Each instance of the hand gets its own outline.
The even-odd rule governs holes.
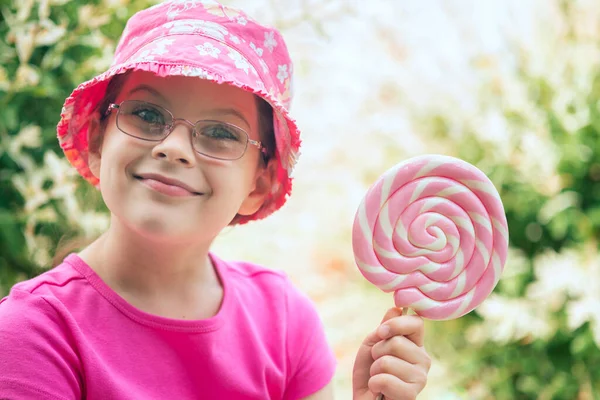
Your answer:
[[[425,386],[431,363],[431,359],[423,347],[424,329],[423,320],[417,316],[402,315],[402,310],[398,308],[391,308],[385,315],[379,328],[368,335],[359,348],[353,371],[353,400],[375,400],[379,394],[383,394],[386,400],[414,400]]]

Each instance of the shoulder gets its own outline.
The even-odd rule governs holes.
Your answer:
[[[60,324],[61,316],[64,312],[60,293],[65,291],[68,283],[76,277],[66,265],[61,265],[51,270],[42,273],[36,277],[15,284],[11,289],[8,295],[0,300],[0,325],[5,326],[4,333],[8,332],[8,327],[17,332],[22,329],[27,333],[32,332],[32,328],[36,326],[47,328],[56,324]]]
[[[232,260],[225,260],[211,254],[212,259],[221,278],[224,282],[224,286],[235,287],[236,291],[252,291],[261,293],[265,295],[275,295],[284,293],[291,283],[287,275],[282,271],[274,270],[258,264],[246,261]]]
[[[272,338],[273,331],[280,329],[283,336],[286,377],[285,399],[296,399],[308,396],[322,389],[333,379],[337,363],[334,352],[328,342],[323,324],[316,305],[310,297],[299,289],[284,272],[272,270],[256,264],[245,262],[227,262],[227,272],[232,281],[238,280],[239,292],[251,291],[254,295],[243,300],[251,305],[250,313],[266,315],[265,329],[269,329],[265,336]]]
[[[295,308],[299,306],[313,310],[314,306],[312,300],[298,288],[284,271],[272,269],[255,263],[244,261],[226,261],[217,257],[212,255],[214,262],[218,265],[219,273],[225,275],[226,285],[234,285],[237,292],[246,292],[251,293],[256,296],[267,298],[272,306],[282,305],[286,309]]]
[[[36,293],[34,282],[26,282],[13,288],[8,296],[0,300],[0,385],[3,389],[3,395],[9,398],[50,398],[63,399],[80,397],[80,390],[78,380],[79,363],[77,353],[71,342],[71,332],[68,326],[68,316],[62,308],[61,303],[51,296]]]
[[[4,340],[11,332],[16,335],[16,339],[21,339],[25,340],[25,336],[29,335],[28,340],[43,340],[43,336],[47,335],[49,331],[56,333],[60,332],[65,333],[73,319],[66,305],[69,299],[80,298],[80,293],[73,292],[73,283],[85,279],[67,263],[62,264],[31,279],[20,282],[14,285],[7,296],[0,300],[0,324],[3,328]]]
[[[83,281],[86,278],[74,267],[73,262],[78,259],[73,256],[69,256],[59,265],[51,269],[41,273],[35,277],[15,284],[11,290],[11,295],[13,292],[35,294],[39,296],[57,294],[57,292],[64,291],[68,286],[68,284],[79,280]]]
[[[282,271],[274,270],[258,264],[250,262],[237,260],[225,260],[211,253],[211,259],[217,264],[217,269],[221,272],[222,268],[226,269],[226,273],[231,275],[232,278],[242,279],[275,282],[287,279],[286,274]]]

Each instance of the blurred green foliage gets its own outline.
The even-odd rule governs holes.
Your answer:
[[[9,1],[3,0],[0,4],[0,240],[0,296],[4,295],[15,282],[40,273],[39,266],[49,266],[50,256],[63,236],[85,234],[77,205],[68,195],[75,191],[78,199],[94,197],[94,193],[76,181],[69,169],[65,168],[61,150],[56,139],[56,127],[64,100],[78,84],[107,68],[117,42],[127,20],[134,11],[155,3],[147,0],[121,1],[101,1],[29,0]]]
[[[553,46],[543,72],[533,69],[529,53],[514,48],[519,70],[511,77],[494,76],[483,84],[480,102],[482,115],[491,109],[500,112],[509,132],[501,146],[488,137],[481,127],[470,122],[456,110],[441,110],[435,113],[424,112],[420,117],[420,126],[429,138],[454,155],[481,167],[497,186],[505,206],[509,227],[511,252],[503,278],[494,292],[496,304],[504,306],[501,313],[489,305],[456,321],[431,324],[431,336],[445,339],[431,344],[432,352],[452,366],[458,391],[466,398],[489,399],[600,399],[600,255],[598,245],[600,241],[600,57],[600,30],[593,37],[579,33],[576,2],[562,2],[562,16],[555,22],[565,32]],[[518,86],[524,94],[515,108],[510,100],[509,87]],[[563,291],[571,277],[579,276],[576,289]],[[538,333],[532,326],[540,321],[549,329]],[[526,146],[525,135],[537,138],[536,145]],[[547,297],[542,300],[537,294],[545,284]],[[485,328],[485,338],[477,338],[479,326]],[[544,171],[543,164],[553,165],[552,171]],[[503,85],[502,79],[510,80],[510,85]]]

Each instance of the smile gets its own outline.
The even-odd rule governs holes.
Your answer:
[[[153,190],[166,195],[174,197],[186,197],[202,195],[202,193],[197,192],[192,188],[183,182],[156,174],[144,174],[140,175],[133,175],[134,178],[147,187]]]

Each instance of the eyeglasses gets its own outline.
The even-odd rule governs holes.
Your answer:
[[[163,107],[145,101],[127,100],[117,104],[110,104],[105,115],[117,109],[116,124],[119,130],[128,135],[146,141],[161,142],[174,130],[177,122],[182,122],[192,127],[192,144],[195,151],[200,154],[212,158],[222,160],[236,160],[241,158],[245,153],[249,144],[256,146],[264,154],[265,150],[261,142],[250,139],[246,131],[232,124],[215,120],[200,120],[194,123],[184,119],[174,117],[172,113]]]

